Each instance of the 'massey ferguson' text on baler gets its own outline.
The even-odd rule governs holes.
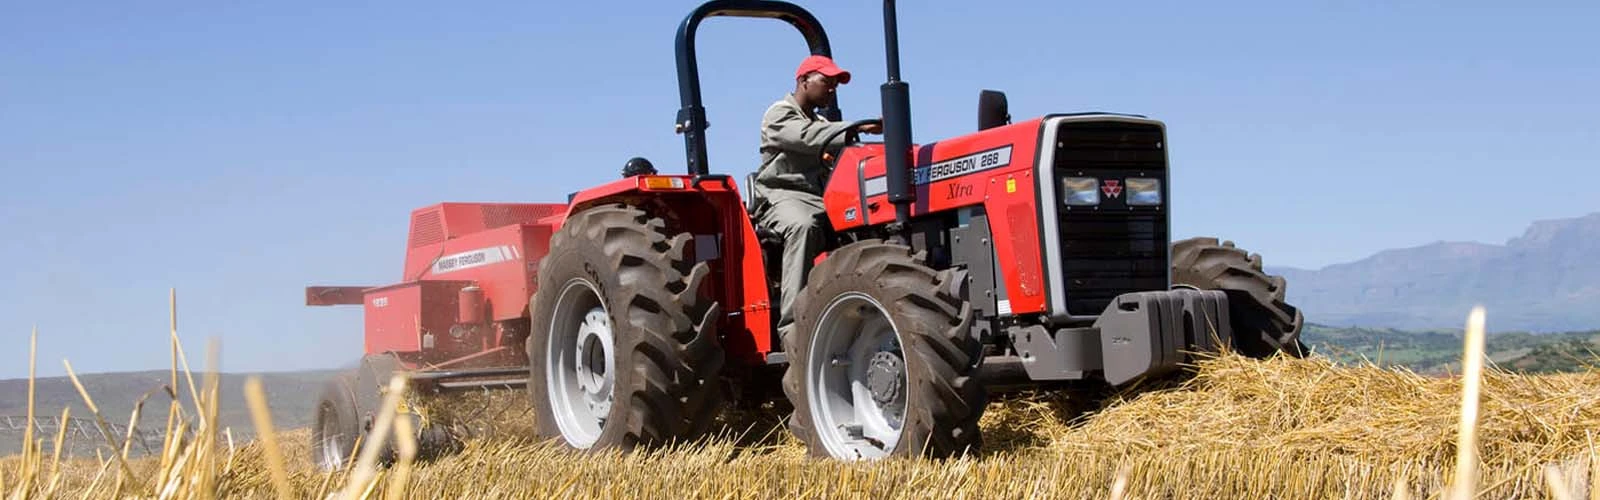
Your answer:
[[[367,313],[367,370],[331,387],[318,418],[318,459],[333,465],[349,455],[344,436],[358,434],[371,413],[339,394],[368,392],[350,388],[399,368],[436,387],[523,383],[532,400],[538,434],[573,448],[593,450],[650,446],[702,435],[725,400],[749,405],[781,398],[793,405],[789,428],[818,456],[852,459],[902,455],[946,456],[975,449],[982,439],[977,425],[989,391],[998,386],[1120,385],[1173,371],[1193,353],[1229,348],[1247,355],[1302,354],[1300,312],[1284,302],[1285,282],[1263,273],[1261,258],[1209,237],[1170,242],[1171,189],[1165,125],[1143,116],[1105,113],[1051,114],[1012,123],[1002,93],[981,93],[978,132],[919,145],[910,141],[909,85],[899,79],[893,1],[884,8],[889,81],[882,86],[884,143],[860,143],[851,126],[826,156],[833,166],[824,197],[828,242],[795,306],[797,324],[786,336],[776,330],[778,244],[772,232],[751,222],[759,200],[746,200],[732,178],[708,170],[694,36],[700,21],[717,15],[781,19],[801,31],[812,54],[830,55],[829,39],[814,16],[799,7],[776,1],[712,0],[690,13],[676,35],[681,107],[676,126],[687,146],[687,175],[634,175],[576,193],[564,204],[443,204],[414,212],[404,283],[382,288],[311,288],[309,303],[363,303]],[[820,112],[838,120],[836,105]]]

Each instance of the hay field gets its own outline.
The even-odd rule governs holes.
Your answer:
[[[1080,415],[1082,403],[1062,395],[1026,394],[993,401],[983,423],[986,446],[976,457],[945,461],[899,460],[862,464],[810,459],[774,420],[727,415],[727,434],[700,445],[628,455],[568,453],[524,439],[528,423],[518,391],[468,404],[509,407],[455,452],[413,461],[409,440],[400,439],[401,462],[390,468],[371,467],[370,460],[332,475],[315,472],[307,458],[308,431],[263,432],[263,442],[230,443],[225,432],[208,432],[204,415],[185,416],[196,431],[192,440],[169,440],[162,456],[123,461],[113,455],[100,460],[55,461],[47,449],[0,460],[0,494],[12,498],[326,498],[334,496],[376,498],[816,498],[1549,498],[1600,499],[1600,446],[1600,371],[1542,376],[1515,375],[1473,362],[1473,328],[1468,330],[1464,376],[1428,377],[1373,365],[1337,365],[1323,358],[1256,361],[1228,355],[1200,362],[1191,378],[1108,398]],[[187,395],[209,408],[218,388],[207,384],[208,391]],[[404,418],[379,421],[379,431],[403,427]],[[1481,350],[1481,315],[1475,337]],[[264,412],[264,398],[250,401]]]

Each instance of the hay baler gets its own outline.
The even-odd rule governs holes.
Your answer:
[[[817,456],[850,459],[911,455],[947,456],[974,450],[982,442],[977,424],[990,391],[998,387],[1116,386],[1174,371],[1194,353],[1231,349],[1249,356],[1302,355],[1300,312],[1284,302],[1285,282],[1263,272],[1261,258],[1210,237],[1171,242],[1169,220],[1173,205],[1164,124],[1136,114],[1058,113],[1012,122],[1003,93],[980,92],[977,132],[918,145],[911,140],[909,84],[900,80],[894,1],[884,2],[887,81],[881,87],[882,119],[852,122],[817,154],[831,164],[818,223],[829,230],[825,253],[816,257],[787,335],[777,329],[777,235],[756,223],[764,201],[743,195],[733,177],[709,170],[695,46],[695,30],[704,19],[721,16],[772,18],[798,29],[811,54],[832,56],[827,34],[810,12],[784,1],[712,0],[692,11],[678,28],[676,46],[681,105],[674,128],[686,138],[686,174],[638,174],[578,192],[563,204],[435,206],[414,213],[404,284],[380,288],[312,288],[311,303],[363,303],[366,311],[370,379],[400,368],[436,387],[523,384],[530,396],[539,437],[579,450],[632,449],[703,436],[726,401],[752,406],[773,400],[792,408],[788,426]],[[333,431],[361,432],[357,423],[319,434],[322,461],[349,455]],[[884,142],[862,143],[855,128],[881,122]],[[818,112],[838,122],[842,112],[831,104]]]
[[[306,305],[315,306],[357,305],[363,307],[364,353],[357,366],[326,384],[319,398],[315,415],[313,460],[329,468],[348,460],[358,437],[366,434],[377,414],[381,390],[394,373],[406,373],[416,389],[433,392],[467,389],[520,387],[526,381],[527,365],[524,345],[529,329],[527,305],[533,295],[538,261],[547,252],[551,235],[567,212],[566,204],[468,203],[441,203],[412,211],[401,282],[383,286],[315,286],[306,288]]]

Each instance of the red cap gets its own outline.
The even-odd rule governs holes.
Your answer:
[[[845,84],[849,82],[850,78],[850,73],[838,67],[831,58],[819,55],[812,55],[803,60],[796,71],[796,78],[799,78],[813,71],[821,73],[826,76],[835,77],[839,84]]]

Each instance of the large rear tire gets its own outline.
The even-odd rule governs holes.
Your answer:
[[[714,329],[720,308],[702,293],[700,283],[710,270],[706,264],[687,261],[686,249],[694,242],[691,233],[669,234],[663,220],[622,204],[593,207],[571,217],[552,238],[549,253],[540,263],[537,294],[530,300],[531,330],[527,346],[531,377],[527,385],[535,412],[535,430],[539,438],[553,440],[569,448],[594,451],[659,445],[697,438],[709,427],[722,400],[717,380],[725,359]]]
[[[1286,282],[1283,277],[1265,274],[1261,256],[1238,248],[1231,242],[1208,237],[1186,239],[1174,243],[1172,251],[1172,280],[1174,285],[1185,285],[1204,290],[1220,290],[1227,293],[1235,351],[1253,358],[1265,358],[1280,352],[1296,357],[1304,357],[1309,350],[1299,341],[1304,322],[1302,311],[1286,302]]]
[[[986,403],[986,392],[977,376],[982,357],[981,343],[971,335],[972,307],[964,300],[965,280],[955,271],[936,271],[926,266],[906,247],[869,239],[848,245],[834,252],[811,272],[807,285],[795,302],[795,327],[783,336],[790,363],[783,379],[784,390],[794,408],[789,429],[808,446],[811,456],[840,459],[875,459],[894,456],[949,457],[979,450],[982,442],[978,424]]]

